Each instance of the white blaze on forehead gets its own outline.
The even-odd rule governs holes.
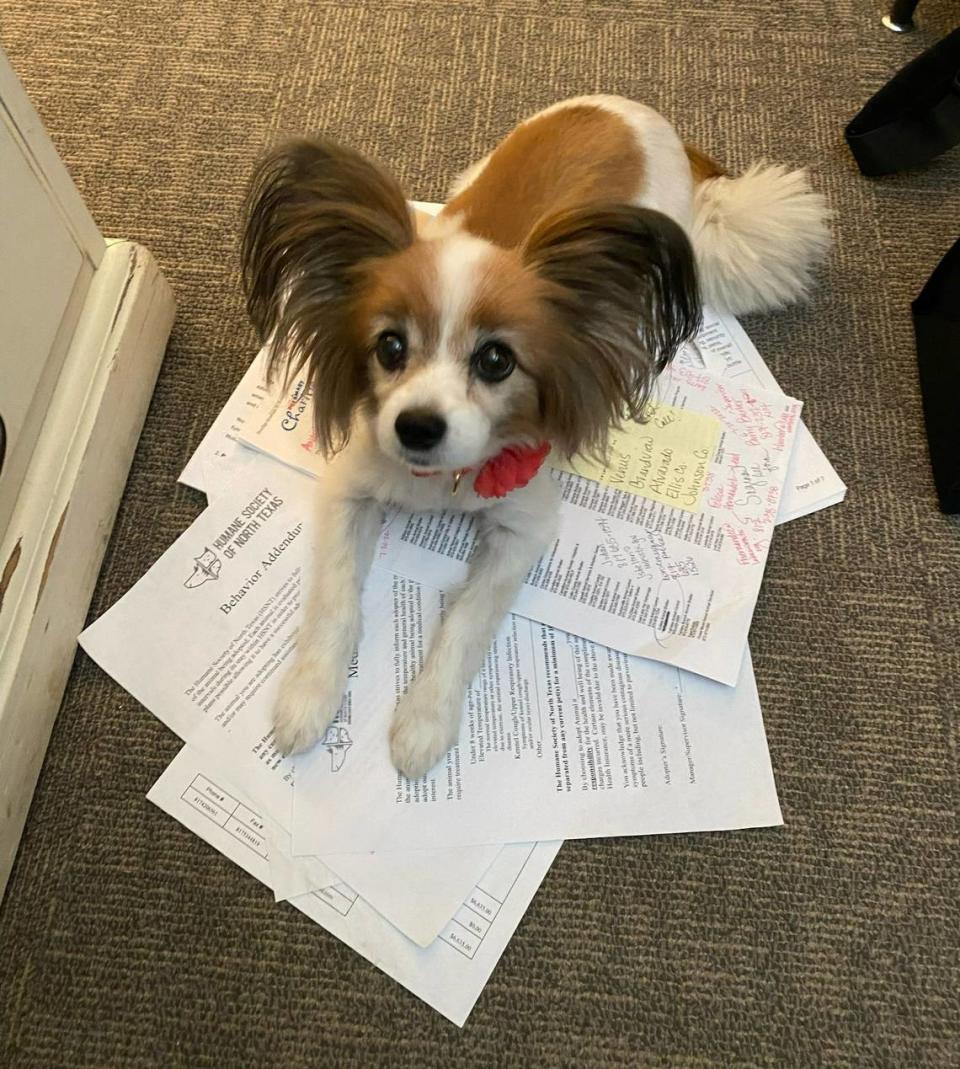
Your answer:
[[[440,353],[446,355],[451,337],[463,332],[469,310],[474,302],[479,283],[495,250],[493,244],[465,232],[457,232],[446,236],[437,242],[437,271],[439,290]]]
[[[431,339],[424,339],[422,357],[412,363],[410,371],[385,393],[376,420],[378,444],[383,452],[407,464],[412,461],[397,437],[395,426],[398,415],[408,409],[427,409],[445,418],[446,432],[440,442],[423,458],[414,457],[414,461],[431,469],[456,470],[475,465],[491,454],[493,430],[504,402],[481,391],[478,396],[472,396],[468,349],[474,344],[474,325],[469,321],[485,276],[494,264],[498,249],[489,242],[464,232],[454,230],[429,239],[434,259],[431,273],[432,297],[438,322],[436,344],[431,348]]]

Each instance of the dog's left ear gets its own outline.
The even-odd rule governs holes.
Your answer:
[[[536,224],[522,250],[525,263],[545,281],[544,299],[551,317],[553,346],[550,373],[541,379],[545,419],[558,444],[569,452],[603,449],[609,425],[620,417],[639,418],[653,381],[684,342],[692,338],[700,326],[702,312],[693,251],[684,229],[660,212],[621,204],[582,207],[548,216]]]

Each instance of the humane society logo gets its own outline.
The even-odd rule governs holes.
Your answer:
[[[250,592],[281,559],[303,531],[303,521],[299,521],[271,540],[270,548],[260,547],[255,537],[264,526],[281,515],[284,499],[268,488],[264,488],[245,505],[204,548],[201,554],[193,558],[194,564],[193,571],[182,584],[189,589],[199,588],[206,583],[224,578],[232,585],[238,584],[235,589],[220,595],[219,611],[226,615],[233,611]],[[242,558],[248,546],[255,546],[260,565],[248,572],[241,583],[235,569],[225,569],[225,565]]]
[[[194,558],[195,565],[192,573],[184,582],[185,588],[196,588],[209,581],[218,580],[222,565],[220,558],[208,547],[205,547],[200,556]]]

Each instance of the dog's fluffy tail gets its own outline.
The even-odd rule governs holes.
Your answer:
[[[729,177],[712,161],[690,146],[688,150],[695,181],[692,241],[698,265],[703,296],[710,305],[738,314],[774,310],[804,298],[810,285],[813,270],[824,257],[831,242],[827,221],[831,213],[823,196],[813,190],[804,170],[789,170],[781,165],[756,164],[740,177]]]

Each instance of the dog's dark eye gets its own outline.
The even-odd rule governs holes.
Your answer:
[[[499,342],[487,342],[476,351],[472,358],[472,365],[478,377],[488,382],[498,382],[503,380],[511,374],[516,365],[514,353],[507,345]]]
[[[395,371],[403,365],[406,357],[406,342],[402,336],[394,332],[382,332],[377,339],[375,350],[378,361],[387,371]]]

